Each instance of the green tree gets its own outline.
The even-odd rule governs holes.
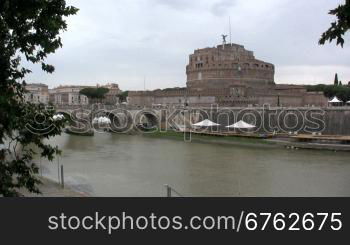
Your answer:
[[[332,97],[336,96],[340,99],[345,102],[350,100],[350,87],[346,86],[328,85],[321,84],[317,85],[311,85],[307,86],[307,90],[309,91],[318,92],[323,92],[325,96],[329,98],[334,98]]]
[[[129,91],[125,91],[123,92],[118,95],[119,101],[119,102],[124,103],[122,102],[127,102],[127,99]]]
[[[84,95],[90,99],[94,98],[95,94],[94,96],[94,89],[92,88],[85,88],[79,91],[81,92],[78,92],[82,95]]]
[[[334,85],[337,86],[339,85],[338,75],[337,73],[335,74]]]
[[[98,101],[100,102],[104,99],[106,95],[109,91],[109,89],[107,88],[101,87],[97,87],[99,88],[85,88],[80,91],[80,94],[87,96],[89,98],[90,102],[94,102]]]
[[[45,144],[44,140],[61,133],[65,120],[53,120],[55,110],[49,110],[42,105],[35,105],[24,101],[25,85],[25,76],[32,71],[21,66],[21,58],[25,58],[28,62],[41,64],[43,70],[52,74],[54,67],[44,62],[48,54],[53,53],[62,45],[59,34],[68,28],[64,17],[76,14],[78,9],[66,6],[65,0],[0,0],[0,7],[0,196],[19,196],[18,190],[23,187],[31,192],[40,193],[38,186],[40,181],[37,177],[38,170],[37,166],[33,160],[36,153],[52,161],[55,155],[60,153],[58,148]]]
[[[109,91],[109,89],[108,88],[100,87],[96,89],[96,95],[97,99],[101,99],[100,100],[104,99],[106,95]]]
[[[343,37],[345,34],[350,28],[350,0],[346,0],[345,4],[341,5],[334,9],[329,11],[329,14],[332,15],[336,16],[337,20],[336,21],[331,23],[331,26],[327,31],[323,33],[321,38],[319,41],[319,45],[324,45],[326,41],[332,42],[332,41],[336,39],[337,41],[337,45],[341,45],[342,48],[345,42],[345,41]]]

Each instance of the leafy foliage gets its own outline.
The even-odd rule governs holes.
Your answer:
[[[346,102],[350,100],[350,87],[348,86],[332,85],[328,85],[321,84],[317,85],[311,85],[307,86],[307,90],[311,92],[323,92],[325,96],[329,98],[334,98],[332,97],[336,96],[343,101]]]
[[[123,92],[118,95],[119,101],[119,102],[124,103],[122,102],[127,102],[127,98],[129,93],[129,91],[125,91]]]
[[[324,45],[326,41],[332,42],[332,41],[336,39],[337,41],[337,45],[341,45],[343,47],[345,41],[343,37],[345,34],[350,28],[350,0],[346,0],[346,4],[340,5],[336,8],[332,10],[331,9],[329,13],[330,15],[334,15],[338,18],[335,22],[331,23],[331,27],[325,32],[323,33],[321,38],[319,42],[319,44]]]
[[[64,121],[53,121],[54,110],[49,110],[42,105],[35,105],[24,101],[25,85],[24,76],[32,71],[21,67],[21,58],[26,58],[26,60],[34,64],[39,63],[44,71],[50,73],[54,72],[54,67],[44,62],[47,55],[62,47],[60,32],[66,30],[67,26],[64,17],[76,14],[78,10],[73,7],[67,7],[65,0],[0,0],[0,145],[0,190],[0,196],[19,196],[18,189],[25,188],[31,192],[40,193],[37,186],[40,182],[37,178],[38,168],[33,161],[34,149],[43,157],[52,160],[55,154],[61,153],[57,148],[44,143],[44,140],[61,133]]]
[[[109,92],[109,88],[99,87],[97,88],[85,88],[80,91],[80,94],[87,96],[90,100],[101,100],[105,98],[105,95]]]

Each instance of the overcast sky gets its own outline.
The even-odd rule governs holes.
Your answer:
[[[338,72],[340,80],[344,82],[350,81],[350,34],[345,35],[347,43],[343,49],[333,43],[322,46],[318,46],[318,40],[322,32],[328,28],[333,19],[327,12],[346,0],[193,0],[67,0],[68,4],[80,8],[78,14],[68,19],[68,31],[63,34],[63,47],[48,58],[48,62],[56,67],[56,73],[49,75],[40,71],[40,67],[31,67],[34,73],[28,77],[27,82],[42,82],[52,87],[65,84],[89,84],[117,82],[123,90],[143,90],[145,76],[147,89],[186,86],[185,66],[188,62],[188,55],[198,48],[212,47],[221,43],[221,34],[229,34],[229,16],[231,16],[232,30],[232,42],[244,45],[249,50],[254,51],[256,58],[275,64],[276,68],[275,83],[330,83],[334,78],[334,73]]]

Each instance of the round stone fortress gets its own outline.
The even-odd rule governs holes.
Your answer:
[[[231,44],[225,44],[212,48],[197,49],[194,53],[189,56],[189,63],[186,68],[187,78],[187,88],[199,91],[206,89],[227,88],[227,89],[238,86],[242,86],[256,88],[274,86],[275,84],[274,80],[275,68],[273,64],[258,60],[254,57],[254,53],[245,49],[243,45]]]
[[[213,105],[218,105],[224,107],[257,107],[265,105],[276,106],[300,107],[307,106],[327,106],[328,100],[322,93],[316,92],[308,92],[305,85],[281,84],[276,84],[274,79],[275,71],[275,65],[256,59],[253,52],[245,49],[242,45],[227,43],[224,37],[223,44],[212,48],[197,49],[189,57],[189,63],[186,68],[187,80],[187,86],[184,88],[170,88],[161,90],[159,89],[152,91],[129,91],[129,105],[141,107],[151,107],[155,105],[170,106],[176,106],[209,107]]]

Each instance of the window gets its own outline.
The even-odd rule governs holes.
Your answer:
[[[200,71],[198,74],[198,80],[202,80],[202,73]]]

